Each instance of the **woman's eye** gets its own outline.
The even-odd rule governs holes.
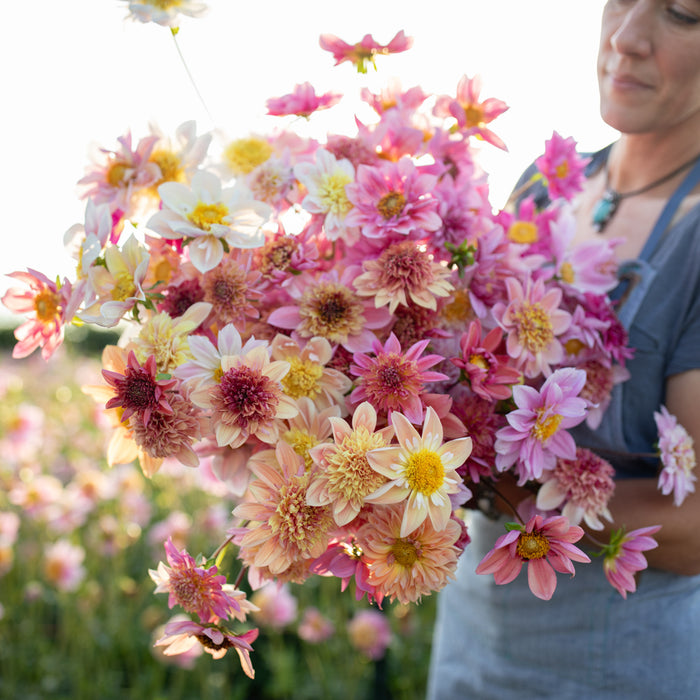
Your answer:
[[[697,16],[690,14],[683,10],[673,7],[669,7],[667,11],[672,20],[680,24],[692,25],[697,24],[700,20]]]

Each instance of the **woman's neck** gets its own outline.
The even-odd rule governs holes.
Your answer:
[[[629,192],[643,187],[666,174],[681,166],[695,156],[700,156],[700,129],[686,136],[682,128],[677,133],[672,130],[664,134],[622,134],[613,147],[608,160],[608,183],[617,192]]]

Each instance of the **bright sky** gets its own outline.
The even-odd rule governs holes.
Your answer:
[[[178,42],[213,119],[208,116],[188,78],[168,28],[126,20],[127,3],[122,0],[37,0],[10,3],[3,11],[5,34],[0,45],[0,89],[4,106],[0,118],[4,139],[0,191],[5,247],[0,275],[0,297],[13,282],[3,274],[31,266],[52,277],[73,274],[73,264],[62,245],[63,233],[73,224],[83,222],[85,203],[77,198],[75,183],[84,173],[91,145],[114,149],[118,138],[130,129],[135,142],[147,133],[151,121],[170,134],[182,121],[196,119],[200,133],[217,127],[229,140],[283,125],[279,118],[264,117],[266,99],[289,93],[297,83],[310,81],[318,92],[343,92],[347,98],[334,109],[313,115],[304,132],[322,140],[329,131],[353,132],[352,114],[359,107],[359,89],[365,85],[377,93],[392,76],[399,77],[404,88],[420,85],[426,93],[453,94],[462,74],[483,76],[482,97],[499,97],[511,106],[492,126],[510,147],[507,155],[486,144],[481,159],[490,177],[494,205],[500,205],[518,175],[540,152],[553,130],[576,139],[583,149],[598,148],[616,137],[599,119],[595,66],[600,13],[605,0],[427,0],[353,0],[349,2],[269,0],[208,0],[209,14],[201,19],[182,18]],[[318,47],[318,36],[327,31],[353,44],[367,33],[385,44],[401,29],[415,40],[410,52],[377,58],[378,71],[360,75],[348,63],[334,68],[332,56]],[[9,316],[0,306],[0,320]]]

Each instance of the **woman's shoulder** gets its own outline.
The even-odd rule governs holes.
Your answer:
[[[525,198],[532,198],[536,207],[540,209],[546,208],[551,202],[546,184],[542,179],[536,177],[539,171],[535,160],[523,172],[514,187],[508,204],[514,204],[517,208]],[[584,172],[587,178],[597,173],[607,160],[612,144],[609,144],[600,150],[592,152],[579,152],[580,157],[589,159]]]

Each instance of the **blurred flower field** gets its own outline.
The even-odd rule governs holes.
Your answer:
[[[110,430],[99,407],[80,387],[100,382],[100,347],[117,339],[110,334],[77,329],[49,364],[36,355],[20,361],[9,357],[14,340],[9,329],[0,338],[0,698],[29,700],[51,698],[79,699],[240,698],[422,698],[425,691],[435,600],[433,595],[412,606],[385,603],[381,610],[340,591],[338,578],[317,578],[301,586],[267,587],[249,595],[260,610],[252,620],[261,631],[253,652],[256,680],[245,678],[235,654],[217,662],[196,644],[197,655],[164,656],[153,644],[172,615],[165,595],[154,595],[154,584],[147,572],[165,559],[162,543],[168,536],[194,555],[213,551],[234,507],[225,487],[205,468],[189,469],[180,465],[166,465],[149,481],[136,465],[107,466],[104,455]]]

